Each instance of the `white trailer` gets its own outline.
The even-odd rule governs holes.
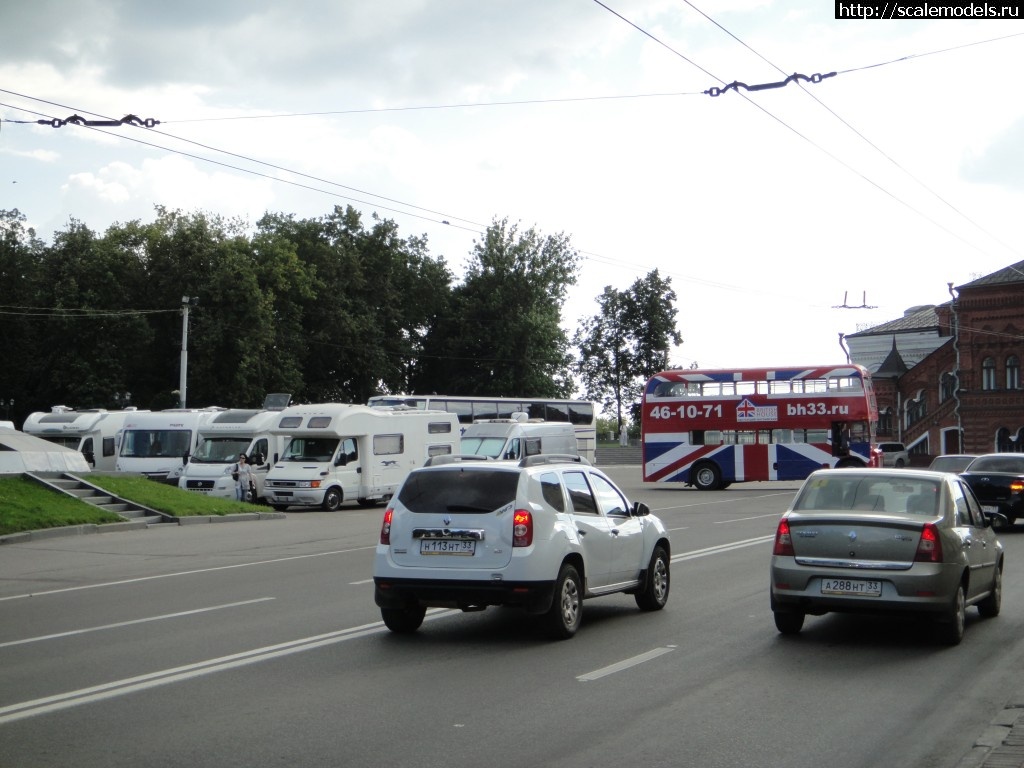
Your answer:
[[[177,485],[184,464],[195,450],[198,443],[199,429],[225,409],[216,407],[200,409],[170,409],[159,411],[141,412],[125,420],[120,447],[115,465],[115,471],[143,474],[151,478]]]
[[[412,469],[422,466],[429,457],[458,453],[460,442],[458,417],[445,411],[430,411],[404,407],[377,407],[332,403],[289,407],[282,412],[273,433],[291,436],[281,458],[265,477],[265,495],[269,504],[280,511],[290,506],[317,506],[334,511],[345,501],[354,500],[363,505],[391,498]]]
[[[288,439],[287,435],[270,431],[281,416],[282,410],[261,410],[229,409],[217,414],[207,423],[199,427],[199,443],[186,464],[178,481],[178,488],[215,497],[231,499],[235,498],[236,483],[231,476],[240,454],[245,453],[249,458],[257,498],[264,497],[264,479],[271,466],[280,459]]]
[[[92,469],[102,471],[110,471],[115,469],[121,433],[126,420],[147,412],[131,408],[120,411],[108,411],[104,409],[87,409],[77,410],[62,406],[53,406],[49,412],[33,412],[26,418],[21,431],[25,433],[81,452]]]

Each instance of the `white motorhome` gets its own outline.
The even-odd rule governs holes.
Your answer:
[[[104,409],[87,409],[77,410],[58,405],[52,407],[50,412],[34,412],[26,418],[22,429],[25,433],[81,452],[92,469],[102,471],[110,471],[115,469],[121,434],[125,421],[139,414],[149,412],[130,408],[120,411],[108,411]]]
[[[257,498],[264,497],[264,480],[271,466],[280,459],[289,436],[270,431],[281,415],[281,410],[261,410],[229,409],[216,414],[210,421],[198,428],[199,442],[185,466],[178,481],[178,488],[220,498],[234,499],[236,483],[231,476],[240,454],[245,453],[249,459]]]
[[[120,447],[115,465],[115,471],[143,474],[153,479],[177,484],[185,462],[195,450],[199,437],[199,429],[225,409],[217,407],[200,409],[169,409],[160,411],[140,412],[125,420]]]
[[[431,456],[459,453],[459,423],[456,415],[443,411],[330,403],[292,406],[282,411],[272,433],[291,436],[281,458],[266,475],[264,488],[267,502],[276,509],[283,510],[290,506],[317,506],[334,511],[346,500],[366,504],[390,498],[411,470],[421,466]]]
[[[508,419],[490,419],[478,420],[462,429],[460,452],[464,455],[470,454],[484,456],[499,460],[520,460],[530,455],[545,454],[579,455],[576,432],[572,424],[527,419],[525,412]]]

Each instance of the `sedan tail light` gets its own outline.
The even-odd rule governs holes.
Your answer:
[[[918,562],[927,562],[940,563],[943,559],[942,544],[937,526],[933,523],[927,523],[922,530],[914,560]]]
[[[795,556],[789,524],[786,519],[781,519],[778,525],[773,551],[773,555],[786,556]]]
[[[386,545],[390,545],[390,533],[393,515],[393,508],[389,507],[385,510],[380,536],[380,544]]]

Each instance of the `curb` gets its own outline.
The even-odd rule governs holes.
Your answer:
[[[957,768],[1021,768],[1024,764],[1024,706],[1020,704],[1009,704],[995,716],[991,723],[977,739],[971,749],[957,764]],[[1024,694],[1018,694],[1015,701],[1024,700]]]
[[[167,527],[200,524],[246,522],[252,521],[286,519],[287,515],[282,512],[248,512],[221,516],[215,515],[208,515],[181,517],[170,517],[159,523],[147,523],[143,521],[129,521],[105,524],[87,524],[49,528],[0,535],[0,545],[20,543],[66,537],[145,529],[159,529]]]

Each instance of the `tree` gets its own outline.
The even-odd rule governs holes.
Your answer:
[[[668,367],[668,352],[671,346],[683,343],[675,325],[677,297],[668,278],[662,278],[656,269],[621,292],[607,285],[598,300],[599,313],[584,321],[572,339],[580,354],[578,369],[586,397],[601,403],[607,411],[614,411],[620,429],[623,422],[623,406],[629,404],[632,421],[639,422],[638,407],[644,384],[649,377]]]
[[[495,221],[474,245],[463,283],[453,289],[450,302],[440,313],[425,342],[425,353],[414,374],[414,392],[507,396],[562,397],[572,394],[571,361],[567,336],[561,326],[561,309],[569,286],[576,283],[580,260],[565,234],[544,236],[532,228],[523,232],[506,220]]]

